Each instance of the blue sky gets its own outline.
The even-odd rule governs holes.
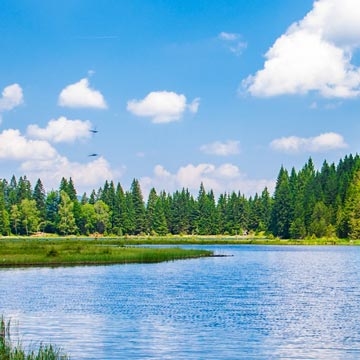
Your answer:
[[[336,163],[347,154],[359,152],[360,124],[359,120],[360,74],[358,49],[360,45],[360,8],[355,0],[273,0],[183,1],[157,0],[56,1],[28,0],[3,0],[0,4],[0,173],[2,178],[25,175],[34,183],[40,176],[47,190],[57,189],[62,176],[72,177],[79,193],[96,189],[107,180],[119,181],[127,191],[133,178],[139,179],[145,196],[151,187],[171,192],[184,187],[197,194],[201,182],[218,194],[235,190],[249,196],[261,191],[266,186],[272,191],[281,165],[299,170],[309,158],[320,168],[324,160]],[[93,152],[99,156],[89,157]]]

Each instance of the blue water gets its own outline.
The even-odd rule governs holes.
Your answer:
[[[74,359],[320,359],[360,359],[360,248],[348,247],[204,246],[219,254],[233,256],[196,259],[156,264],[61,268],[8,269],[0,270],[0,312],[12,320],[15,336],[28,348],[41,342],[58,344]]]

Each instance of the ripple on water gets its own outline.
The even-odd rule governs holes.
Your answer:
[[[216,248],[222,253],[231,253],[234,257],[199,259],[157,264],[43,269],[1,270],[0,285],[0,301],[3,313],[18,322],[19,334],[24,341],[49,341],[59,344],[71,354],[74,359],[190,359],[355,359],[360,358],[360,310],[358,305],[360,297],[360,248],[324,247],[320,248],[243,246]]]

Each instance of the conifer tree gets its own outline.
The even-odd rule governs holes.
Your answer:
[[[154,226],[154,222],[156,219],[155,209],[158,198],[155,188],[152,188],[149,193],[146,209],[146,229],[148,233],[151,233],[155,231]]]
[[[33,195],[34,196],[32,196],[36,203],[37,210],[38,210],[39,217],[40,222],[44,224],[45,220],[46,210],[46,195],[44,187],[40,179],[38,179],[34,188]]]
[[[290,234],[290,224],[292,219],[291,208],[291,196],[289,182],[289,176],[287,170],[282,166],[279,173],[276,184],[274,195],[274,200],[272,209],[271,220],[271,230],[274,235],[283,238],[289,238]]]
[[[45,204],[45,232],[52,233],[56,233],[57,229],[56,228],[58,220],[58,208],[60,200],[59,192],[52,190],[47,194]]]
[[[155,205],[154,211],[153,224],[153,229],[155,233],[161,236],[163,236],[167,234],[168,233],[168,229],[165,215],[163,205],[163,203],[160,198],[157,198]]]
[[[145,206],[140,186],[138,180],[134,179],[131,185],[131,197],[133,205],[134,215],[134,232],[135,234],[139,234],[145,232],[146,228],[145,226],[146,224]]]

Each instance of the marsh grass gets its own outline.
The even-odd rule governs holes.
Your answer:
[[[173,235],[169,236],[146,236],[124,237],[124,244],[129,245],[133,244],[140,245],[147,245],[151,244],[156,245],[222,245],[304,245],[308,246],[317,245],[340,245],[345,246],[352,245],[360,245],[360,239],[356,240],[352,240],[335,238],[319,238],[311,237],[303,239],[282,239],[274,237],[258,236],[232,236],[218,235],[210,236],[202,235],[204,236],[193,235],[195,236],[187,235],[183,236],[179,235]]]
[[[40,344],[37,349],[30,349],[29,351],[25,351],[19,342],[14,343],[11,338],[11,330],[10,321],[5,322],[4,317],[1,317],[0,324],[0,359],[3,360],[67,360],[70,358],[65,354],[63,353],[61,349],[54,346],[50,344],[48,345]]]
[[[94,239],[84,238],[80,239],[76,238],[58,238],[54,239],[38,238],[4,238],[0,240],[0,267],[25,266],[55,266],[78,265],[88,265],[126,263],[151,263],[208,256],[212,255],[212,251],[191,249],[182,249],[178,247],[170,248],[153,248],[133,246],[125,246],[124,239]]]

